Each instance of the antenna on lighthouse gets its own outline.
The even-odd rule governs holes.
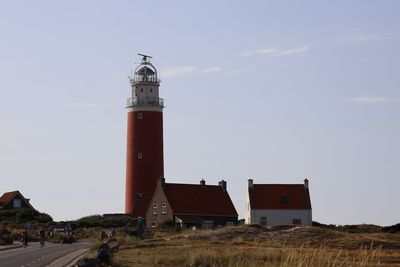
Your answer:
[[[147,63],[147,61],[148,63],[147,58],[152,58],[152,56],[142,54],[138,53],[137,55],[142,56],[143,57],[142,62]]]

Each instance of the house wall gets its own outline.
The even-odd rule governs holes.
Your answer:
[[[301,225],[312,225],[312,212],[310,208],[310,210],[298,209],[269,209],[259,210],[253,209],[250,213],[250,222],[246,221],[246,223],[256,224],[260,223],[260,217],[267,217],[267,225],[289,225],[293,224],[293,219],[301,219]]]
[[[172,222],[173,218],[173,212],[162,189],[162,188],[159,183],[158,183],[151,202],[150,203],[146,213],[146,225],[148,228],[152,227],[152,222],[157,222],[157,225],[163,222],[171,220]],[[153,214],[153,203],[157,203],[158,207],[158,211],[157,214]],[[162,203],[166,203],[167,207],[166,213],[164,215],[162,212]]]
[[[237,224],[238,220],[238,216],[215,216],[211,215],[191,214],[174,214],[174,224],[177,224],[176,217],[180,218],[180,216],[191,216],[196,217],[200,219],[200,221],[196,223],[192,222],[183,222],[183,227],[189,227],[193,226],[202,227],[202,225],[201,221],[205,222],[206,221],[212,221],[212,225],[210,225],[210,227],[214,227],[225,226],[229,223],[234,225]]]
[[[246,224],[250,224],[251,222],[251,217],[250,200],[248,191],[250,190],[247,189],[246,199],[245,206],[246,204],[245,209],[245,222]]]
[[[233,217],[229,216],[206,216],[200,215],[199,218],[203,219],[201,220],[206,220],[213,221],[213,225],[214,227],[223,226],[227,225],[228,221],[230,223],[236,224],[238,221],[238,217],[236,216]]]

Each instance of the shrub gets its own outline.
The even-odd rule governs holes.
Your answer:
[[[125,226],[131,222],[132,218],[129,216],[111,216],[91,215],[93,216],[89,216],[78,219],[75,223],[77,228],[82,227],[99,227],[106,228],[117,227],[121,227]]]
[[[175,225],[173,221],[171,220],[166,220],[168,221],[163,222],[158,225],[159,228],[162,229],[168,230],[171,229],[175,229]]]
[[[13,243],[13,238],[11,234],[11,232],[4,228],[3,228],[1,229],[0,230],[0,245],[8,245]]]
[[[53,220],[51,216],[45,213],[40,213],[34,216],[34,221],[38,222],[39,223],[46,223],[53,222]]]
[[[312,224],[313,226],[326,229],[330,229],[348,233],[378,233],[382,231],[383,230],[381,226],[369,224],[349,225],[336,225],[330,224],[328,225],[313,221]]]
[[[382,231],[387,232],[393,233],[397,233],[400,232],[400,223],[395,225],[384,227],[383,226]]]
[[[41,213],[35,210],[29,209],[14,209],[10,210],[4,210],[0,211],[0,221],[9,222],[23,223],[30,222],[36,222],[45,223],[52,222],[53,220],[51,216],[45,213]]]

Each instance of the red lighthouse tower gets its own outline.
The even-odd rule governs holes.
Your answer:
[[[163,176],[164,171],[163,162],[163,99],[159,97],[159,81],[156,68],[149,61],[150,56],[139,54],[143,59],[130,78],[130,82],[132,89],[132,96],[127,101],[128,118],[127,139],[126,185],[125,213],[143,217],[145,216],[146,211],[156,187],[157,179]]]

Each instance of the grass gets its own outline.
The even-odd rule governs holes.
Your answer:
[[[121,267],[142,266],[191,266],[195,267],[234,266],[358,266],[391,266],[396,263],[400,267],[400,234],[352,234],[313,227],[304,227],[273,229],[262,227],[238,226],[212,230],[185,231],[181,233],[161,234],[155,234],[156,238],[145,240],[128,240],[122,245],[120,250],[115,256],[115,266]]]
[[[379,231],[369,225],[363,225],[359,228],[355,227],[340,228],[328,227],[280,226],[271,228],[255,225],[246,225],[220,228],[213,230],[178,230],[159,229],[149,232],[143,240],[127,235],[130,226],[117,228],[117,239],[120,244],[120,250],[115,256],[114,267],[149,266],[189,266],[193,267],[234,266],[338,266],[400,266],[400,233]],[[100,227],[79,227],[74,230],[74,235],[77,239],[97,241],[97,245],[86,255],[95,257],[96,249],[100,243],[101,231],[108,232],[110,228]],[[19,240],[24,224],[1,224],[2,229],[8,229],[15,241]],[[40,226],[50,230],[54,223],[41,224],[35,223],[30,233],[34,237]],[[1,235],[5,237],[10,234],[5,232]],[[57,239],[61,233],[52,238]]]

